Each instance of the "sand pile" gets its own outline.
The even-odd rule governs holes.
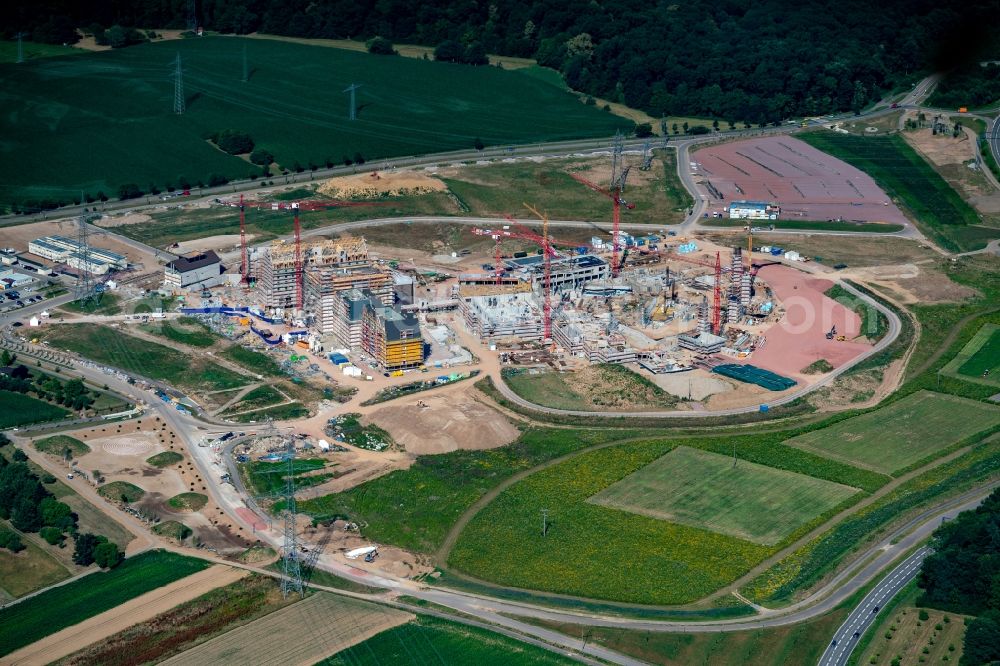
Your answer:
[[[417,195],[447,190],[445,183],[433,176],[409,171],[399,171],[397,172],[376,172],[333,178],[319,186],[318,192],[331,197],[345,199],[361,199],[388,196]]]

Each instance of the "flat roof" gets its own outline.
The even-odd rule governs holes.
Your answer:
[[[172,269],[180,273],[188,272],[214,264],[220,263],[220,259],[214,251],[208,251],[208,252],[185,256],[182,256],[166,264]]]

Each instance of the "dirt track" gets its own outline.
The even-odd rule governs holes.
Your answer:
[[[184,602],[195,598],[209,591],[236,581],[249,574],[245,570],[216,565],[147,593],[78,624],[71,626],[19,650],[4,658],[3,663],[22,665],[48,664],[133,625],[150,619]]]

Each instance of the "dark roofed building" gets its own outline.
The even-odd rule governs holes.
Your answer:
[[[221,283],[224,269],[218,256],[213,250],[207,252],[182,256],[168,263],[165,267],[165,275],[164,284],[167,288],[182,289],[194,286],[203,288],[214,286]]]

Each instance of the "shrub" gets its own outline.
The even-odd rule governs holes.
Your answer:
[[[454,40],[445,40],[438,45],[434,51],[434,58],[436,61],[451,62],[459,62],[464,55],[464,50],[461,44]]]
[[[254,164],[264,166],[269,165],[274,162],[274,157],[272,153],[262,148],[255,148],[250,154],[249,160]]]
[[[120,186],[118,190],[118,195],[120,200],[127,200],[141,197],[143,193],[136,183],[127,183]]]
[[[0,525],[0,548],[5,548],[14,553],[18,552],[24,549],[24,547],[20,539],[20,535],[15,532]]]
[[[921,621],[927,621],[929,618],[928,612],[924,609],[920,609],[918,616]]]
[[[98,544],[94,547],[93,552],[94,561],[100,568],[109,569],[116,567],[123,559],[123,555],[119,550],[116,544],[108,542]]]
[[[636,138],[645,138],[649,137],[653,135],[652,127],[650,123],[646,122],[647,123],[639,123],[635,125],[634,131]]]
[[[94,555],[96,547],[108,541],[105,537],[88,533],[77,534],[74,538],[74,551],[72,559],[75,564],[82,566],[86,566],[91,564],[96,560]]]
[[[377,55],[398,55],[398,53],[390,40],[385,38],[376,36],[366,42],[366,46],[369,53]]]
[[[214,141],[219,148],[225,152],[234,155],[249,153],[254,150],[254,143],[251,137],[248,133],[242,131],[230,129],[219,131],[213,138]]]
[[[65,537],[61,529],[54,527],[43,527],[39,532],[40,536],[51,545],[61,545]]]

